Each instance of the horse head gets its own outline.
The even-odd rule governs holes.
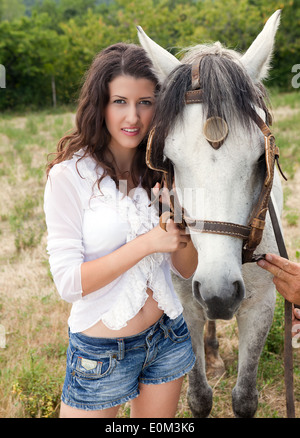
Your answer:
[[[253,109],[265,122],[266,118],[265,91],[261,82],[267,75],[281,12],[277,10],[269,19],[262,30],[244,55],[224,47],[218,42],[211,45],[198,45],[187,50],[181,61],[176,58],[149,38],[142,29],[138,28],[139,39],[151,60],[162,85],[162,90],[158,98],[153,141],[153,154],[163,168],[169,163],[173,169],[178,199],[186,214],[191,220],[214,221],[246,225],[260,195],[264,181],[266,163],[264,158],[265,148],[264,136],[253,119]],[[208,319],[231,319],[245,297],[245,289],[242,273],[242,239],[217,233],[195,232],[190,228],[192,240],[198,252],[199,263],[193,278],[193,294],[205,311]]]

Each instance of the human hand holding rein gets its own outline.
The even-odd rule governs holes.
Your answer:
[[[300,306],[300,264],[298,263],[292,262],[280,256],[273,254],[267,254],[264,260],[260,260],[258,263],[259,266],[268,271],[274,275],[273,281],[278,291],[285,299],[294,304],[293,308],[292,323],[293,328],[292,331],[292,337],[296,336],[300,331],[300,309],[294,306]]]
[[[274,254],[267,254],[264,260],[260,260],[258,263],[259,266],[268,271],[274,275],[273,281],[279,293],[286,299],[292,303],[300,306],[300,264],[292,262],[284,258]]]

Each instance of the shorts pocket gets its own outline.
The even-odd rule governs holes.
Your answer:
[[[190,333],[188,329],[187,325],[184,319],[183,318],[178,321],[175,321],[174,324],[169,327],[168,332],[168,336],[173,342],[178,343],[183,342],[190,338]]]
[[[75,359],[75,367],[73,370],[72,375],[80,378],[92,380],[101,378],[108,375],[112,372],[116,365],[116,360],[111,354],[100,359],[99,358],[95,359],[89,357],[89,358],[81,356],[77,356]]]

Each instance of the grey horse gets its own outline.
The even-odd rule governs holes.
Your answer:
[[[200,214],[202,220],[226,221],[245,225],[258,198],[264,179],[264,136],[251,119],[249,111],[254,108],[261,118],[266,119],[260,104],[265,95],[261,81],[267,76],[273,49],[275,36],[279,24],[281,11],[277,10],[269,19],[261,32],[244,55],[224,47],[218,42],[210,45],[198,45],[188,49],[181,61],[150,39],[139,26],[138,31],[140,42],[153,62],[154,68],[162,84],[162,90],[158,98],[156,119],[160,124],[164,145],[163,154],[173,165],[176,190],[181,206],[193,217]],[[270,275],[253,263],[242,264],[242,240],[231,236],[191,232],[191,237],[198,254],[198,265],[192,279],[187,282],[176,280],[176,288],[184,308],[184,314],[190,330],[197,361],[189,376],[188,401],[194,417],[208,417],[212,407],[212,390],[206,378],[203,328],[208,320],[213,334],[210,344],[216,345],[214,325],[217,319],[237,319],[239,335],[239,357],[237,382],[232,392],[232,404],[235,417],[253,417],[257,409],[258,395],[256,384],[258,363],[273,317],[276,298],[276,291]],[[227,122],[228,132],[224,142],[220,148],[212,148],[203,132],[205,121],[211,115],[219,114]],[[200,59],[200,78],[204,96],[204,101],[191,105],[182,104],[182,95],[190,85],[191,65]],[[268,212],[263,237],[258,249],[259,253],[278,252]],[[276,212],[280,217],[282,206],[282,191],[279,177],[276,169],[271,196]],[[190,196],[183,196],[188,188]]]

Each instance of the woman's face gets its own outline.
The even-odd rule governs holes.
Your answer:
[[[135,149],[147,134],[154,114],[155,100],[155,85],[152,81],[142,78],[137,79],[130,76],[118,76],[109,83],[109,101],[105,111],[105,118],[106,126],[111,136],[109,147],[112,152],[116,154],[127,149]]]

